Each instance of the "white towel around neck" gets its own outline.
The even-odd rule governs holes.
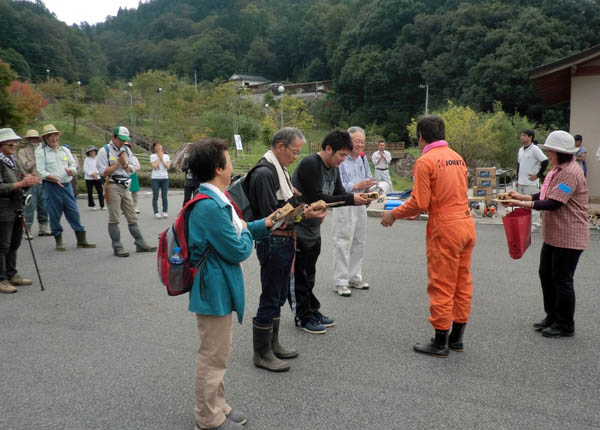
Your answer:
[[[269,162],[275,166],[280,186],[276,192],[276,196],[278,200],[287,201],[293,197],[293,193],[289,173],[287,169],[281,165],[279,161],[271,149],[265,153],[263,157]]]

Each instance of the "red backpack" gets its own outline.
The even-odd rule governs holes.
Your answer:
[[[162,232],[159,237],[159,242],[157,258],[158,275],[161,282],[167,289],[167,293],[172,296],[180,295],[190,291],[199,268],[206,260],[212,249],[209,245],[197,265],[193,266],[189,260],[189,252],[187,243],[188,231],[188,221],[189,215],[195,203],[199,201],[210,197],[204,194],[198,193],[184,205],[172,226]],[[183,264],[172,264],[170,260],[174,253],[174,248],[181,248],[179,253],[184,259]]]
[[[188,221],[189,215],[195,203],[201,200],[212,197],[204,194],[198,193],[187,202],[181,210],[172,226],[162,232],[159,237],[159,243],[157,257],[157,261],[158,275],[161,282],[167,289],[167,293],[172,296],[176,296],[189,292],[191,289],[198,270],[202,268],[207,258],[213,249],[209,244],[200,259],[197,265],[193,266],[189,260],[189,251],[187,243],[188,231]],[[184,260],[183,264],[173,264],[170,260],[174,253],[174,248],[180,248],[179,253]],[[227,192],[225,192],[238,216],[242,217],[241,211],[235,202],[233,202]]]

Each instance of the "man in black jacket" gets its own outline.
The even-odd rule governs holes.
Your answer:
[[[26,188],[41,184],[41,179],[33,173],[26,175],[22,168],[18,163],[15,154],[21,138],[10,128],[1,128],[0,133],[0,293],[17,293],[15,286],[23,286],[30,285],[33,281],[23,278],[17,271],[16,265],[17,259],[17,251],[21,243],[23,231],[23,216],[22,212]]]
[[[322,199],[327,203],[334,203],[339,202],[343,205],[365,205],[370,202],[363,193],[346,193],[341,181],[338,167],[352,150],[353,145],[349,134],[344,131],[334,130],[327,135],[323,141],[321,151],[306,157],[300,162],[293,175],[292,183],[302,195],[302,199],[305,203],[309,204]],[[296,326],[300,329],[313,334],[321,334],[326,332],[326,327],[334,326],[334,320],[323,315],[320,311],[320,304],[313,292],[315,282],[316,264],[321,248],[320,226],[321,221],[317,219],[304,219],[296,226],[297,236],[295,267],[295,279],[294,290],[290,297],[292,308],[296,307]]]
[[[289,291],[292,265],[294,259],[296,234],[294,223],[288,223],[285,227],[273,231],[272,235],[256,242],[257,254],[261,267],[261,278],[262,290],[258,310],[253,322],[254,363],[258,367],[277,372],[290,370],[289,363],[280,359],[295,358],[299,353],[294,349],[286,349],[278,343],[281,307],[285,302]],[[285,127],[274,133],[271,147],[246,177],[244,187],[255,218],[259,219],[271,214],[288,203],[296,206],[290,176],[287,169],[299,156],[305,139],[301,131],[295,128]],[[326,211],[314,211],[309,207],[304,210],[304,217],[315,218],[319,221],[326,215]]]

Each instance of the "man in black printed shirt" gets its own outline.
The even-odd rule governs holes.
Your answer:
[[[327,135],[323,141],[321,151],[304,158],[297,167],[292,178],[292,183],[301,194],[302,201],[309,204],[322,199],[327,203],[341,202],[345,205],[365,205],[370,202],[363,193],[347,193],[341,182],[338,167],[344,160],[353,147],[350,135],[344,131],[334,130]],[[296,307],[296,326],[309,333],[321,334],[326,332],[326,327],[330,327],[335,324],[333,319],[325,316],[320,312],[320,304],[313,292],[315,282],[316,264],[321,248],[320,225],[322,220],[316,219],[304,219],[296,225],[297,239],[296,249],[294,294],[290,294],[290,301],[292,308]]]

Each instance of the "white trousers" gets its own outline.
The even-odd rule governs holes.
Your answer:
[[[366,206],[350,206],[333,209],[333,236],[334,240],[333,259],[334,286],[347,286],[351,283],[357,283],[362,281],[361,266],[364,258],[366,235],[367,209]]]
[[[374,170],[375,174],[375,181],[379,182],[384,181],[388,183],[390,187],[390,190],[394,190],[393,189],[391,178],[389,173],[389,169],[385,170],[380,170],[376,169]]]
[[[540,192],[540,187],[533,185],[523,185],[517,184],[517,192],[521,194],[530,195],[535,194]],[[532,231],[540,227],[541,225],[541,215],[539,211],[532,209]]]

